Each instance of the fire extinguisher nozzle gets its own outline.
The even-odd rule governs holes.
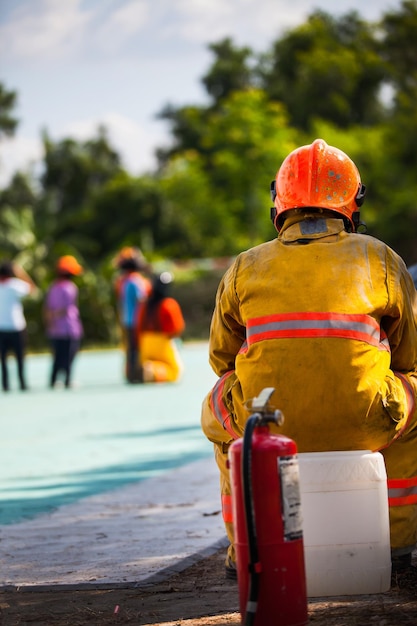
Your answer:
[[[282,425],[284,421],[284,417],[283,413],[279,410],[278,409],[274,411],[274,421],[278,427]]]

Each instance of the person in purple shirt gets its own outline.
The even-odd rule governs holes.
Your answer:
[[[47,335],[51,343],[53,354],[53,361],[49,387],[53,388],[57,381],[58,375],[61,371],[64,376],[64,382],[66,389],[71,386],[72,365],[79,349],[83,331],[82,323],[80,319],[78,304],[78,288],[73,281],[74,277],[82,273],[83,268],[73,256],[68,255],[59,257],[56,268],[56,278],[47,292],[44,304],[44,317]]]

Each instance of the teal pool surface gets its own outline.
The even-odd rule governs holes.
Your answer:
[[[12,390],[6,394],[0,391],[0,417],[2,428],[0,443],[1,466],[0,473],[0,524],[5,525],[31,518],[77,500],[147,478],[212,454],[212,447],[200,430],[200,412],[202,400],[217,379],[208,364],[207,343],[183,344],[180,348],[185,367],[183,378],[178,384],[128,385],[123,380],[123,356],[120,350],[80,352],[75,363],[74,380],[77,386],[72,389],[57,388],[51,391],[47,386],[50,364],[50,355],[28,356],[26,362],[29,391],[21,392],[17,388],[14,358],[8,358]]]

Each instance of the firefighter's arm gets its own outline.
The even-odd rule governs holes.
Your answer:
[[[394,371],[398,371],[406,374],[413,373],[417,376],[417,291],[403,261],[394,256],[387,265],[388,271],[389,290],[391,302],[391,316],[383,320],[383,326],[387,333],[391,351],[391,367]]]
[[[216,301],[210,329],[209,358],[210,364],[216,374],[220,376],[231,370],[235,370],[235,359],[246,338],[245,326],[240,322],[239,307],[238,300],[235,289],[235,278],[237,266],[237,262],[234,263],[225,274],[219,285],[216,296]]]

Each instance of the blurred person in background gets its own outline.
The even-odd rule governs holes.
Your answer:
[[[22,299],[37,290],[35,284],[23,268],[16,264],[9,261],[2,261],[0,265],[0,344],[2,385],[3,391],[9,391],[9,378],[7,364],[7,357],[9,353],[13,353],[16,359],[20,390],[27,390],[24,368],[25,347],[26,339],[26,321],[23,308]]]
[[[82,273],[83,269],[73,255],[66,255],[59,258],[56,267],[56,277],[46,294],[43,311],[46,328],[46,332],[52,346],[53,358],[51,374],[49,383],[51,388],[55,387],[59,373],[63,372],[65,388],[71,387],[72,369],[74,359],[80,347],[81,339],[83,335],[83,329],[78,306],[78,288],[73,279]]]
[[[138,338],[138,321],[141,307],[146,300],[151,290],[151,282],[147,276],[149,266],[140,250],[133,247],[124,247],[115,258],[113,263],[120,273],[115,282],[115,290],[117,301],[118,320],[122,331],[122,336],[125,355],[125,376],[128,384],[143,383],[143,374],[140,361]]]
[[[159,275],[155,276],[152,283],[152,291],[146,302],[141,309],[138,327],[140,351],[144,382],[173,382],[179,379],[183,371],[183,364],[175,340],[181,336],[185,328],[185,323],[181,307],[175,299],[169,296],[170,289],[173,278],[169,272],[164,272]]]

